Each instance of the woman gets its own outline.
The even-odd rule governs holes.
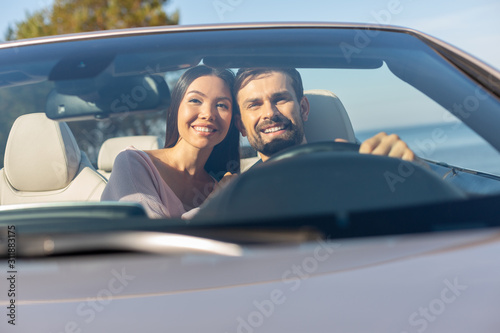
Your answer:
[[[217,181],[228,172],[233,173],[239,172],[239,134],[233,122],[233,111],[236,107],[232,91],[234,74],[228,70],[211,68],[206,66],[197,66],[186,71],[179,80],[173,90],[171,103],[167,113],[166,141],[163,149],[143,151],[130,147],[120,153],[116,158],[111,176],[101,198],[102,201],[129,201],[142,203],[149,217],[154,218],[190,216],[185,213],[199,206],[217,186]]]

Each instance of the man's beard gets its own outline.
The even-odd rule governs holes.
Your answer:
[[[303,126],[301,121],[296,125],[287,119],[281,119],[280,123],[284,124],[286,127],[286,131],[284,135],[278,138],[271,140],[270,142],[264,143],[261,136],[259,134],[261,133],[260,128],[272,125],[276,122],[271,122],[260,125],[256,135],[253,137],[248,137],[250,145],[256,150],[262,154],[266,156],[270,156],[286,148],[301,144],[304,138],[304,133]]]

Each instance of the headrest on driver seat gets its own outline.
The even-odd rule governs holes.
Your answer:
[[[309,101],[310,109],[308,120],[304,124],[305,135],[308,143],[323,141],[331,141],[337,138],[341,138],[353,143],[357,142],[351,122],[345,109],[339,98],[333,93],[328,90],[322,89],[316,89],[303,92]]]
[[[81,152],[71,131],[66,123],[49,120],[44,113],[33,113],[20,116],[13,124],[7,142],[4,163],[4,171],[9,182],[17,191],[27,191],[31,192],[57,190],[67,187],[75,176],[80,164]]]

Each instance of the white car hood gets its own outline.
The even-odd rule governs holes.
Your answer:
[[[452,232],[318,242],[312,242],[298,246],[246,247],[242,257],[228,257],[209,255],[168,256],[133,254],[57,257],[34,260],[18,260],[16,311],[15,327],[4,318],[0,324],[1,332],[138,332],[143,331],[186,332],[431,332],[498,332],[500,328],[500,261],[500,233],[498,229]],[[4,309],[9,303],[2,297],[0,304]]]

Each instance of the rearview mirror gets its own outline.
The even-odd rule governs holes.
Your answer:
[[[102,79],[97,82],[95,78],[86,78],[75,80],[63,80],[55,82],[55,89],[51,91],[47,99],[45,112],[48,118],[55,120],[66,120],[64,121],[91,119],[104,119],[116,115],[122,115],[126,113],[160,111],[165,110],[170,105],[170,91],[163,77],[155,75],[138,75],[123,77],[109,77],[103,83]]]

